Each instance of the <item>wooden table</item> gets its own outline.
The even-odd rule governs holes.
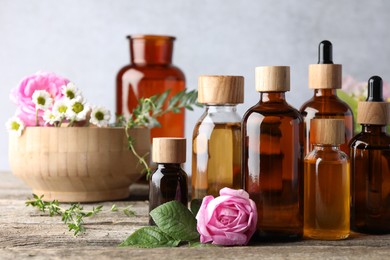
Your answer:
[[[260,259],[268,258],[273,259],[312,259],[319,258],[346,259],[350,258],[359,259],[390,259],[390,235],[374,236],[353,233],[351,238],[343,241],[321,241],[307,240],[291,243],[277,243],[257,244],[252,246],[242,247],[192,248],[187,247],[150,249],[128,248],[117,248],[118,244],[136,229],[147,224],[148,218],[148,212],[147,201],[125,201],[115,202],[116,205],[121,207],[132,205],[136,213],[136,217],[128,217],[120,212],[110,212],[109,210],[114,202],[97,203],[104,206],[105,211],[92,218],[86,220],[86,233],[76,237],[67,230],[67,226],[61,222],[60,217],[51,217],[25,205],[26,198],[31,196],[31,190],[19,180],[9,173],[0,173],[1,178],[0,187],[0,259],[19,259],[23,258],[40,259],[156,259],[168,259],[172,260],[187,259]],[[89,209],[98,204],[86,204],[85,208]]]

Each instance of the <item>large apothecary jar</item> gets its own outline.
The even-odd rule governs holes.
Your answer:
[[[127,37],[130,44],[131,63],[119,70],[116,79],[116,114],[119,115],[129,116],[131,112],[137,104],[139,98],[144,97],[148,97],[162,93],[167,90],[171,90],[168,98],[185,89],[185,77],[182,71],[177,67],[172,64],[173,45],[175,38],[171,36],[147,35],[131,35]],[[151,138],[155,137],[184,136],[184,111],[181,113],[168,113],[159,118],[162,127],[158,127],[151,130]]]

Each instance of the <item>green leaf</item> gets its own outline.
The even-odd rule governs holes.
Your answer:
[[[190,206],[192,214],[196,217],[197,214],[199,210],[202,203],[202,199],[193,199],[191,202]]]
[[[143,248],[166,247],[177,247],[181,240],[176,240],[171,237],[165,233],[159,228],[155,226],[148,226],[137,230],[119,245],[121,247],[131,246],[135,246]]]
[[[172,201],[163,204],[151,211],[150,214],[157,226],[164,232],[170,236],[177,240],[188,241],[194,240],[198,238],[199,234],[196,227],[196,220],[192,213],[184,205],[177,201]]]

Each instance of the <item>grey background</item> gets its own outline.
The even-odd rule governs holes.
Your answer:
[[[313,94],[307,87],[307,74],[308,64],[317,62],[317,44],[324,39],[330,39],[334,45],[334,61],[343,64],[344,75],[350,75],[363,82],[376,73],[390,82],[390,29],[390,1],[380,0],[365,1],[341,0],[316,1],[310,0],[241,0],[180,0],[148,1],[110,0],[26,1],[0,0],[0,101],[1,105],[0,122],[4,122],[13,115],[16,107],[9,100],[9,92],[25,76],[40,70],[53,71],[68,78],[81,88],[90,103],[104,105],[114,111],[115,97],[114,81],[117,71],[129,61],[128,43],[124,36],[131,34],[166,34],[175,36],[174,63],[186,73],[188,89],[197,88],[197,76],[201,74],[226,74],[243,75],[245,79],[245,104],[237,107],[241,115],[251,106],[257,102],[259,97],[254,88],[254,67],[264,65],[291,65],[291,91],[286,98],[297,108]],[[9,169],[7,152],[8,146],[8,134],[3,126],[0,135],[0,171]],[[191,139],[193,126],[203,111],[187,112],[186,137]],[[190,169],[188,162],[185,169]]]

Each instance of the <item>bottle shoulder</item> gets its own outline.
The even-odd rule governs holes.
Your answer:
[[[369,133],[361,132],[351,139],[350,143],[350,147],[353,149],[383,149],[390,150],[390,136],[386,133],[375,134]]]
[[[325,115],[329,114],[334,115],[339,115],[352,116],[353,114],[351,109],[346,103],[336,96],[326,96],[324,97],[313,97],[303,104],[300,109],[300,113],[306,114],[313,113],[317,115]]]
[[[264,117],[262,118],[271,117],[275,118],[278,117],[281,119],[289,119],[294,120],[303,121],[303,118],[300,112],[296,109],[287,103],[263,103],[259,102],[259,103],[253,106],[247,110],[243,117],[243,121],[246,121],[252,119],[250,118]]]
[[[331,150],[327,149],[327,150],[314,149],[305,157],[305,161],[314,162],[318,164],[325,163],[347,163],[349,162],[349,158],[347,154],[340,150]]]
[[[187,173],[181,168],[162,167],[158,167],[152,174],[152,175],[151,179],[153,180],[160,179],[166,177],[176,177],[174,178],[186,177],[187,175]]]

